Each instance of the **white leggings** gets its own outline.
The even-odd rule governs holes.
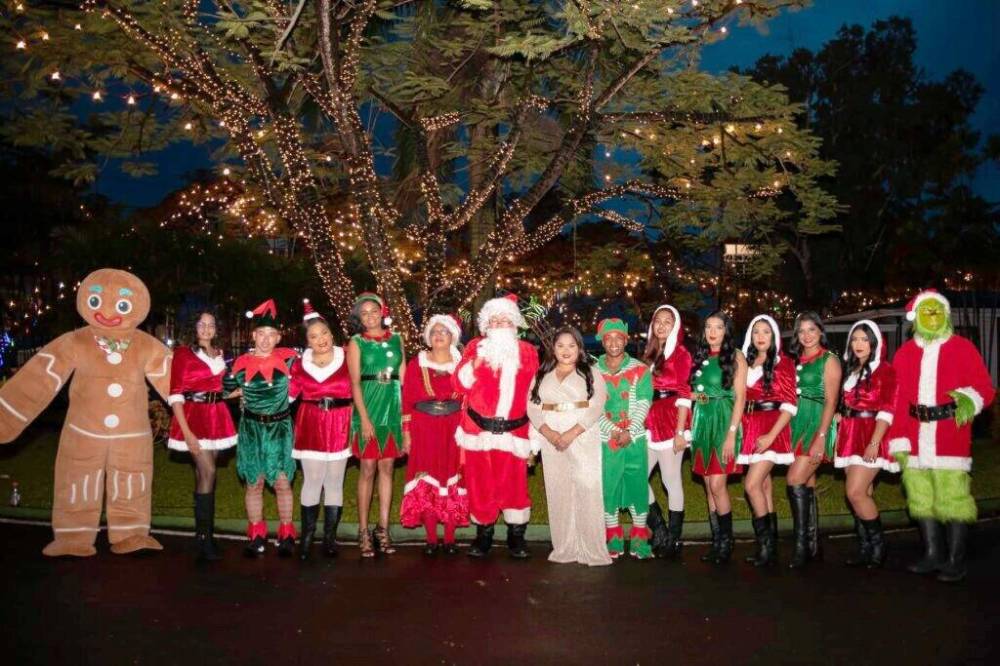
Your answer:
[[[648,468],[650,475],[654,467],[659,464],[661,478],[668,497],[668,510],[678,512],[684,510],[684,495],[681,470],[684,452],[675,453],[672,447],[663,450],[648,449]],[[651,486],[649,492],[649,501],[651,505],[654,500],[654,496]]]
[[[343,506],[343,484],[348,458],[329,461],[304,459],[301,460],[304,478],[301,490],[300,501],[303,506],[313,506],[319,504],[322,490],[325,494],[323,503],[328,506]]]

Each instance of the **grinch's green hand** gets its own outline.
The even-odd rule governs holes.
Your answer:
[[[900,465],[901,469],[905,469],[907,465],[908,459],[910,454],[907,452],[896,452],[891,455],[896,461]]]
[[[955,420],[956,424],[961,427],[971,422],[975,416],[975,404],[972,399],[963,393],[956,391],[952,391],[948,393],[956,401]]]

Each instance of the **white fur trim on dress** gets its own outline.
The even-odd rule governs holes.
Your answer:
[[[763,376],[764,371],[762,366],[754,366],[748,370],[747,374],[746,383],[746,387],[753,387]]]
[[[793,416],[797,414],[798,409],[796,404],[784,402],[780,406],[781,410],[786,412]]]
[[[293,449],[291,455],[292,459],[325,461],[325,462],[341,460],[351,457],[351,450],[349,447],[342,450],[334,452],[329,452],[310,450],[303,450]]]
[[[974,403],[974,415],[979,415],[982,411],[984,407],[984,400],[980,393],[975,388],[971,387],[963,387],[954,390],[956,392],[966,396]]]
[[[226,368],[224,355],[221,353],[214,357],[209,357],[202,348],[199,347],[195,352],[195,356],[208,366],[213,376],[217,376],[223,373]]]
[[[651,318],[647,333],[647,340],[652,339],[653,333],[653,325],[657,313],[664,309],[668,310],[673,314],[674,320],[674,325],[670,332],[664,345],[663,354],[663,359],[668,360],[676,348],[680,329],[681,331],[681,319],[679,313],[675,307],[669,304],[665,304],[657,307],[654,311]]]
[[[326,366],[318,366],[313,361],[313,349],[306,349],[301,356],[301,362],[304,370],[317,381],[321,383],[331,376],[343,365],[345,358],[344,349],[338,346],[332,346],[332,361]]]
[[[198,439],[201,449],[216,451],[231,448],[237,444],[237,434],[232,436],[218,439]],[[167,444],[168,449],[179,451],[189,451],[186,441],[169,438]]]
[[[439,363],[429,360],[427,351],[420,351],[418,354],[418,363],[420,367],[442,372],[452,373],[461,359],[461,355],[453,344],[450,349],[452,361],[445,363]]]
[[[877,458],[874,462],[868,462],[864,460],[863,456],[855,455],[849,456],[836,456],[834,462],[835,468],[845,468],[851,466],[860,466],[872,469],[880,469],[892,473],[900,473],[900,467],[898,463],[881,458]]]
[[[766,321],[771,328],[775,347],[775,366],[781,359],[781,335],[780,328],[775,320],[770,315],[762,314],[753,318],[746,330],[744,341],[742,348],[745,357],[748,353],[749,349],[752,344],[752,331],[755,324],[760,321]],[[748,382],[748,386],[753,384]]]
[[[679,398],[675,401],[675,405],[679,408],[686,408],[690,409],[692,407],[692,403],[691,399],[687,398]]]
[[[474,361],[467,362],[457,374],[458,379],[462,386],[467,389],[471,388],[475,378],[474,375]]]
[[[876,420],[881,420],[890,425],[893,423],[894,417],[893,413],[884,410],[880,410],[876,416]]]
[[[889,441],[889,450],[890,454],[901,453],[911,453],[912,449],[912,445],[909,439],[904,437],[900,437],[898,438],[894,438]]]
[[[673,438],[663,441],[653,441],[651,432],[647,430],[646,432],[647,440],[647,449],[654,451],[659,451],[672,450],[674,445],[674,440]],[[686,446],[690,447],[690,442],[688,442]],[[683,450],[679,453],[683,456]]]
[[[477,324],[481,333],[485,334],[488,327],[489,320],[493,315],[504,314],[508,316],[516,328],[527,328],[528,326],[518,307],[514,302],[507,298],[502,297],[489,300],[484,304],[477,317]]]
[[[404,494],[411,492],[421,483],[426,483],[437,490],[438,495],[443,497],[447,496],[451,488],[457,484],[461,479],[461,475],[457,474],[451,477],[442,483],[429,474],[424,474],[407,482],[404,487]],[[458,495],[465,495],[467,491],[463,488],[457,488]]]
[[[760,462],[770,462],[779,465],[790,465],[794,460],[794,454],[790,452],[786,453],[780,453],[770,450],[761,453],[743,454],[742,453],[737,456],[737,463],[742,465],[753,464]]]
[[[529,439],[515,436],[510,433],[497,434],[486,432],[475,434],[466,433],[460,425],[456,430],[455,436],[457,444],[462,448],[471,451],[488,451],[495,450],[508,452],[517,457],[527,459],[532,451],[532,444]]]
[[[850,360],[852,352],[850,346],[851,337],[855,329],[861,325],[866,325],[872,330],[877,342],[877,349],[874,354],[875,358],[869,362],[869,368],[872,376],[881,364],[881,361],[886,352],[881,331],[877,324],[871,320],[867,319],[863,319],[854,323],[849,330],[847,335],[843,357],[845,362]],[[851,373],[844,381],[843,388],[845,391],[850,390],[855,386],[858,380],[858,373]]]
[[[168,397],[167,402],[169,406],[173,406],[175,404],[183,404],[185,401],[183,394],[170,394]]]

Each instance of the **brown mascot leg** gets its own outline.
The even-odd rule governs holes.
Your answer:
[[[149,535],[151,511],[152,463],[153,451],[151,437],[116,441],[109,452],[107,502],[106,510],[109,538],[112,553],[125,554],[144,549],[162,550],[162,545]]]
[[[109,442],[91,438],[66,428],[61,435],[55,466],[55,483],[52,516],[54,540],[41,551],[47,556],[93,556],[96,552],[94,545],[99,526]]]

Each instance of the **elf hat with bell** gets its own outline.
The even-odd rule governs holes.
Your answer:
[[[942,304],[945,310],[946,314],[950,316],[950,304],[947,298],[934,289],[925,289],[917,294],[914,298],[909,301],[906,307],[906,320],[913,322],[916,318],[916,311],[920,303],[929,300],[936,300]]]
[[[245,314],[247,318],[252,320],[252,325],[254,329],[262,327],[280,328],[277,322],[277,309],[274,299],[268,299],[252,310],[248,310]]]
[[[376,304],[380,307],[381,314],[384,326],[390,326],[392,323],[392,319],[389,315],[389,310],[382,297],[375,293],[371,292],[361,292],[355,300],[354,305],[357,306],[366,301],[372,302]]]

